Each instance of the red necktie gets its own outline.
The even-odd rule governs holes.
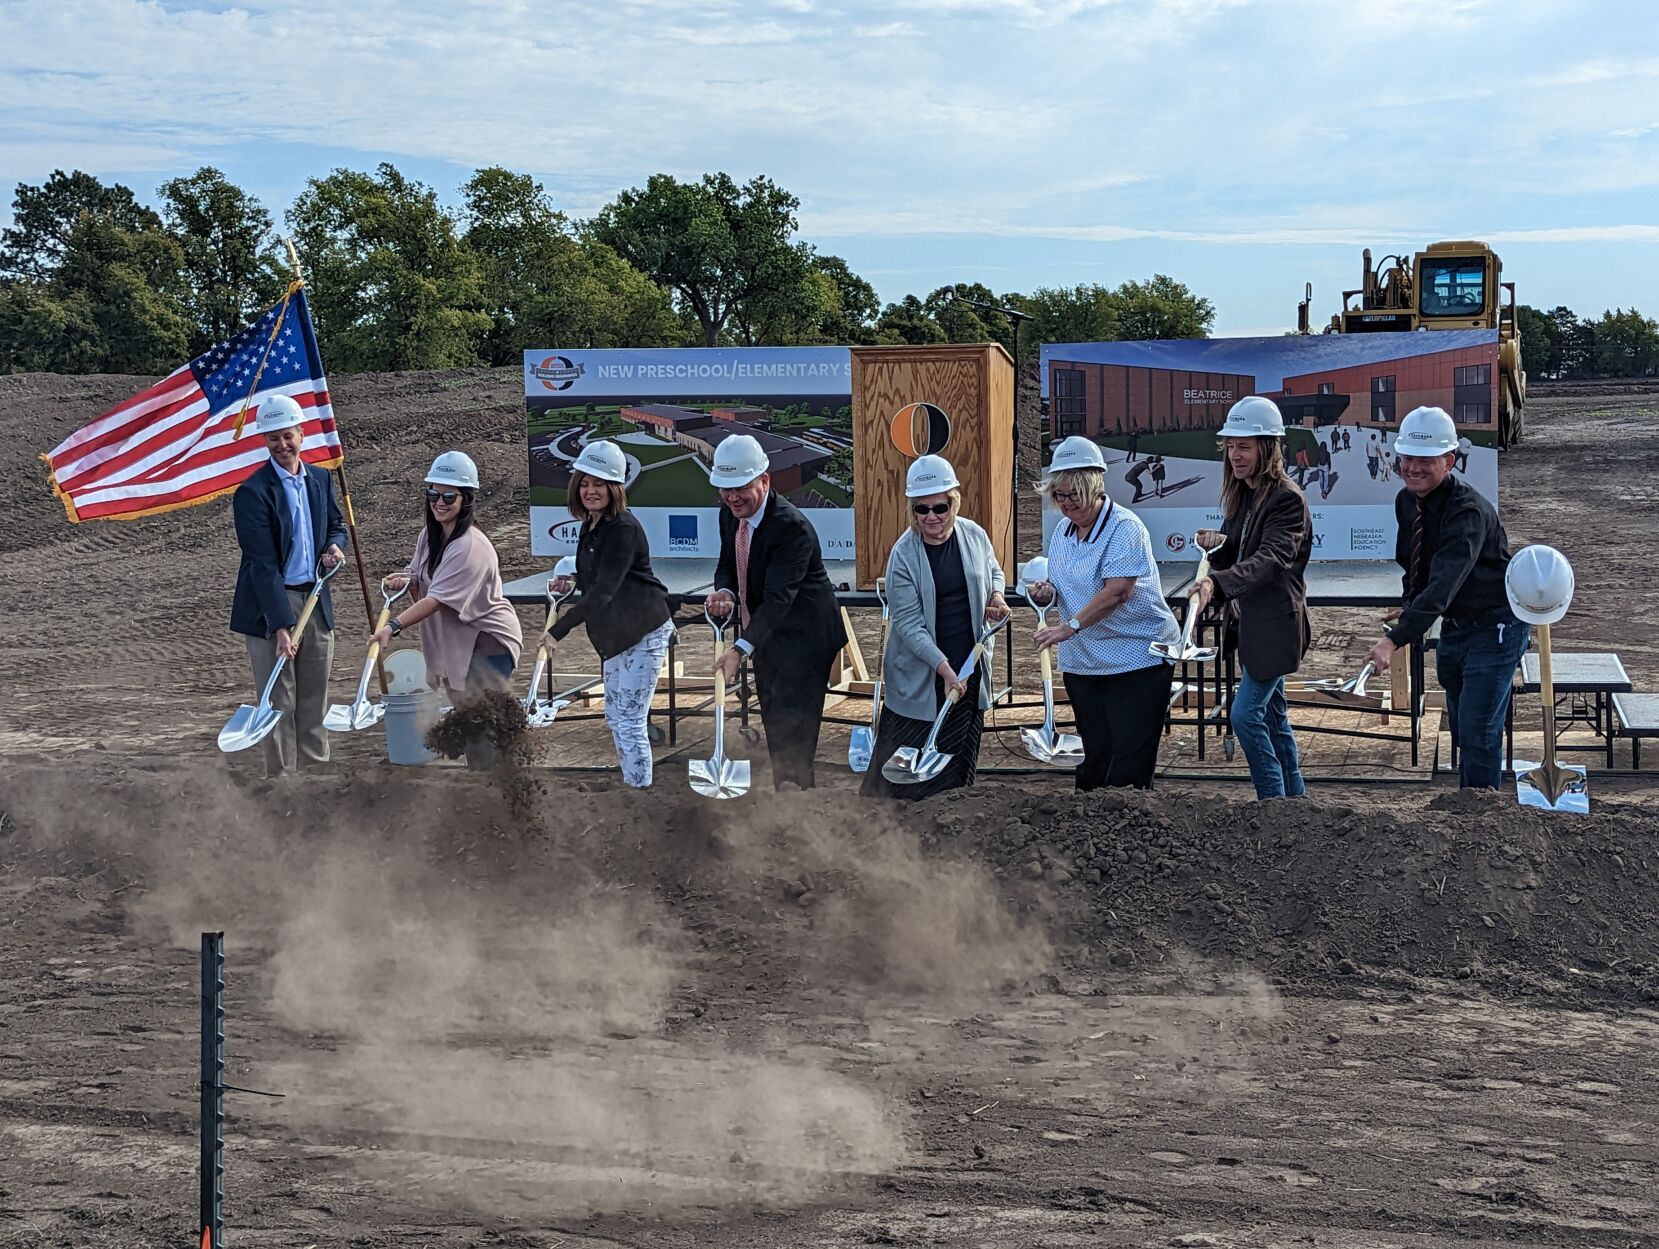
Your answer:
[[[750,614],[747,604],[747,575],[751,527],[747,520],[739,519],[735,539],[735,548],[738,590],[741,612],[741,622],[744,627],[749,625]]]

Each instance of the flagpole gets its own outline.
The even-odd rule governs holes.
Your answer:
[[[355,516],[344,467],[344,450],[342,439],[341,454],[334,470],[340,487],[342,511],[360,582],[367,620],[372,629],[377,617],[356,526]],[[291,240],[283,239],[295,281],[303,284],[304,280],[297,252]],[[389,693],[383,654],[377,655],[376,666],[380,689],[383,696]]]

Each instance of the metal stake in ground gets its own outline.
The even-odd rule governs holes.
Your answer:
[[[201,933],[201,1054],[200,1077],[200,1249],[221,1249],[223,1230],[223,1109],[224,1023],[223,932]]]

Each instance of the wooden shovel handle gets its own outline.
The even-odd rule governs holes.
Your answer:
[[[1041,676],[1044,681],[1052,683],[1053,677],[1052,648],[1044,647],[1040,652],[1040,660]]]
[[[1554,695],[1550,624],[1539,624],[1538,629],[1540,692],[1541,696],[1544,734],[1543,747],[1543,762],[1548,767],[1553,767],[1555,763]]]
[[[293,643],[298,646],[320,599],[320,593],[314,591],[307,599],[294,626],[290,632]]]

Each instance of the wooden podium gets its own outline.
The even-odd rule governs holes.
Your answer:
[[[914,457],[899,450],[890,431],[894,417],[910,404],[927,403],[940,408],[948,419],[949,435],[936,450],[952,463],[962,484],[961,514],[986,530],[1010,584],[1018,574],[1013,562],[1014,363],[999,344],[851,347],[857,585],[867,589],[884,573],[892,545],[910,523],[910,505],[904,494],[906,472]]]

